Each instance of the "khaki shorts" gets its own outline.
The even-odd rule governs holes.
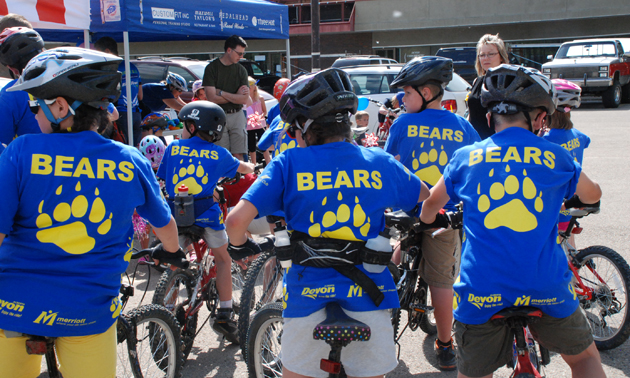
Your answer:
[[[221,139],[217,142],[214,143],[225,148],[233,154],[247,154],[247,132],[246,128],[247,120],[243,111],[237,111],[234,113],[226,114],[226,126],[224,127]]]
[[[455,321],[454,325],[455,337],[458,347],[457,352],[458,358],[457,363],[459,372],[469,377],[481,377],[491,374],[497,369],[511,361],[513,351],[512,346],[514,337],[512,331],[505,326],[495,326],[491,321],[477,325],[470,325]],[[538,342],[549,350],[553,352],[569,355],[576,355],[584,351],[592,344],[593,340],[590,327],[582,309],[579,307],[573,314],[565,318],[555,318],[544,314],[539,321],[529,326],[531,333]]]
[[[117,351],[116,321],[105,333],[95,335],[72,337],[60,337],[55,340],[55,347],[60,370],[64,378],[81,378],[85,377],[104,378],[114,378],[116,374]],[[3,330],[0,330],[0,364],[2,377],[23,378],[34,378],[39,376],[43,355],[29,355],[26,351],[26,342],[28,338],[24,336],[12,338],[7,338]]]
[[[357,377],[367,377],[384,375],[397,367],[396,351],[389,309],[363,312],[356,312],[344,310],[347,315],[370,326],[371,332],[370,340],[366,342],[358,341],[352,342],[342,349],[341,360],[347,375]],[[326,318],[326,310],[322,309],[306,317],[296,318],[284,318],[284,323],[281,341],[282,345],[281,356],[283,366],[292,372],[311,377],[322,378],[329,377],[328,373],[320,369],[320,359],[329,357],[330,347],[324,340],[313,340],[313,330],[315,326]]]
[[[459,230],[447,230],[433,237],[431,236],[433,231],[425,231],[423,236],[421,245],[423,257],[419,267],[419,274],[430,286],[434,286],[440,288],[452,288],[455,280],[458,275],[461,255],[461,243],[459,234]]]

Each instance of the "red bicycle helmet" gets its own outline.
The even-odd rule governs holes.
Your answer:
[[[290,83],[291,82],[289,79],[285,78],[281,78],[275,83],[273,91],[273,95],[279,102],[284,92]]]

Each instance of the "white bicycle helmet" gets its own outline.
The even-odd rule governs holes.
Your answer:
[[[109,103],[117,100],[120,95],[120,85],[122,74],[117,70],[122,59],[111,54],[75,47],[61,47],[42,52],[33,58],[27,65],[18,81],[7,91],[25,91],[38,99],[53,99],[57,97],[63,97],[81,102],[94,107],[106,109]]]
[[[8,91],[25,91],[35,97],[55,131],[58,130],[60,122],[74,114],[75,110],[83,104],[105,110],[110,102],[115,102],[120,95],[120,86],[122,74],[117,70],[122,59],[111,54],[75,47],[61,47],[42,52],[30,60],[19,79]],[[43,100],[48,100],[63,97],[69,100],[71,108],[65,117],[56,119]]]
[[[184,78],[180,75],[175,73],[169,72],[166,79],[167,84],[172,85],[175,89],[180,91],[183,92],[187,91],[187,84]]]
[[[581,87],[578,85],[564,79],[553,79],[552,82],[557,91],[558,95],[557,109],[572,108],[578,108],[581,103]]]

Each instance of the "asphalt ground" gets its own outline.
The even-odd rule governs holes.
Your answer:
[[[578,249],[593,245],[605,245],[615,250],[630,262],[630,233],[626,230],[630,220],[630,206],[627,186],[630,182],[630,104],[625,104],[616,109],[604,109],[600,103],[584,104],[571,114],[575,127],[591,137],[591,144],[584,154],[584,171],[602,187],[603,194],[600,214],[588,216],[580,222],[584,230],[577,238]],[[207,323],[195,340],[194,346],[183,371],[184,378],[224,377],[247,377],[247,368],[239,347],[224,343],[212,330]],[[401,340],[400,362],[396,369],[388,374],[386,378],[401,377],[444,378],[457,377],[456,372],[440,372],[434,358],[433,337],[429,337],[420,330],[413,332],[407,330]],[[617,348],[600,353],[604,369],[608,377],[630,377],[630,341]],[[146,288],[147,292],[142,304],[150,303],[154,288],[159,276],[155,271],[148,273],[147,266],[142,266],[136,276],[136,295],[129,304],[126,311],[138,304]],[[546,376],[552,378],[571,377],[571,372],[560,356],[552,353],[551,363],[546,367]],[[511,370],[502,368],[495,372],[495,377],[510,377]],[[200,322],[206,318],[208,313],[204,306],[200,314]],[[44,361],[40,378],[48,377]],[[128,273],[134,272],[135,264],[131,264]]]

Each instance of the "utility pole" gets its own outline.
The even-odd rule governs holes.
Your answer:
[[[319,0],[311,0],[311,23],[312,35],[311,33],[312,51],[311,53],[312,57],[312,72],[317,72],[321,70],[320,59],[320,9]]]

